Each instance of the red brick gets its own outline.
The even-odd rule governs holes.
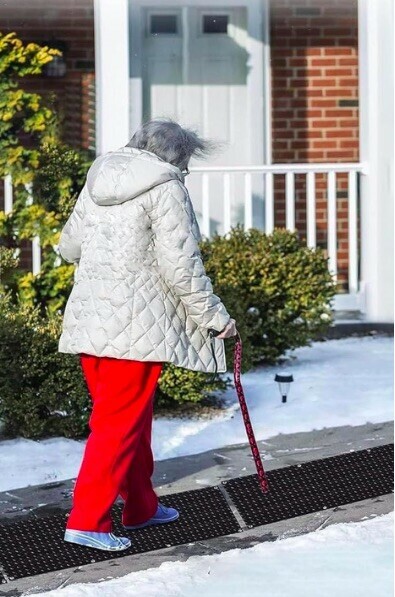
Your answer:
[[[302,67],[307,66],[308,62],[306,58],[302,57],[295,57],[293,58],[289,58],[287,62],[290,67]]]
[[[317,66],[324,67],[332,67],[336,66],[337,62],[338,61],[334,58],[313,58],[310,62],[312,67],[319,67]]]
[[[307,78],[315,76],[315,77],[322,76],[323,71],[320,69],[307,68],[303,69],[295,69],[293,72],[293,76],[296,77],[303,77]]]
[[[298,88],[297,91],[297,96],[300,97],[305,97],[309,98],[316,97],[322,97],[325,90],[321,89],[303,88]]]
[[[307,109],[303,110],[298,110],[297,113],[297,117],[310,119],[311,118],[320,118],[324,115],[323,114],[322,110],[315,110]]]
[[[351,78],[351,77],[347,79],[339,79],[338,82],[340,87],[345,86],[345,87],[350,86],[357,87],[358,85],[358,78]]]
[[[301,118],[299,119],[291,119],[289,122],[291,128],[301,128],[305,130],[306,130],[306,120],[305,118]]]
[[[348,117],[352,117],[355,112],[356,109],[357,111],[357,108],[351,108],[353,109],[347,108],[338,108],[340,109],[336,109],[330,110],[331,109],[326,110],[326,116],[329,117],[341,117],[339,118]]]
[[[324,134],[323,131],[319,130],[310,130],[306,132],[305,130],[299,130],[297,131],[296,132],[296,137],[299,138],[306,138],[307,135],[309,139],[318,138],[322,138]],[[288,131],[288,133],[289,134],[292,131]],[[286,132],[287,132],[287,131],[283,131]]]
[[[323,78],[314,78],[310,79],[310,85],[314,87],[323,87],[321,88],[328,87],[333,87],[338,85],[337,81],[336,79],[332,79],[321,77]]]
[[[290,118],[294,115],[294,111],[290,109],[283,110],[278,108],[279,109],[276,109],[274,116],[274,121],[276,121],[279,117],[280,119],[285,118]]]
[[[329,148],[335,148],[338,146],[337,141],[327,141],[329,140],[318,141],[314,140],[313,143],[313,147],[317,149],[320,148],[324,149]]]
[[[276,132],[275,137],[278,139],[292,139],[295,135],[295,130],[294,132],[291,128],[290,130],[280,130]]]
[[[353,48],[341,47],[343,48],[335,47],[336,48],[329,47],[325,47],[323,50],[324,55],[331,56],[338,56],[349,55],[354,53],[354,49]]]
[[[312,99],[310,103],[311,107],[335,107],[336,105],[335,100],[321,99]]]
[[[359,148],[359,141],[357,140],[352,140],[342,139],[339,141],[341,149],[342,148]]]
[[[337,59],[337,62],[339,66],[358,66],[358,56],[350,57],[339,56]]]
[[[329,159],[336,159],[340,158],[344,160],[346,160],[350,159],[350,152],[345,151],[341,150],[336,150],[332,151],[328,151],[327,154]]]
[[[336,88],[338,89],[328,88],[330,89],[325,89],[325,96],[330,97],[336,97],[345,98],[354,97],[355,95],[355,91],[357,90],[350,88],[349,89],[343,88]]]
[[[297,27],[293,27],[292,30],[292,34],[297,37],[301,37],[305,38],[307,36],[318,36],[322,33],[321,32],[320,28],[304,27],[303,28]]]
[[[324,128],[335,127],[337,123],[337,121],[335,120],[314,120],[316,121],[312,121],[311,124],[312,128]]]
[[[324,73],[328,76],[344,76],[342,77],[350,76],[354,76],[355,74],[354,69],[338,68],[334,69],[326,69]]]
[[[324,48],[318,47],[307,47],[304,52],[306,56],[321,56],[323,52]]]
[[[358,118],[353,118],[355,119],[341,119],[339,122],[339,126],[342,127],[358,127],[359,123]]]
[[[325,27],[320,31],[322,31],[322,35],[330,37],[351,36],[355,34],[355,28],[351,27],[347,28],[340,28],[342,27],[334,28]]]
[[[350,129],[346,130],[337,128],[336,129],[330,130],[326,130],[325,133],[325,137],[330,138],[337,138],[341,139],[343,137],[352,137],[355,132],[354,130]]]

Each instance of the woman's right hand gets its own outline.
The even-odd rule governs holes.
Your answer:
[[[235,336],[238,332],[236,328],[236,323],[235,319],[231,318],[228,323],[226,327],[221,331],[222,332],[215,337],[221,339],[222,339],[230,337]]]

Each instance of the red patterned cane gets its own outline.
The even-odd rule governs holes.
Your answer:
[[[265,473],[259,451],[254,434],[249,415],[242,385],[240,379],[242,351],[242,341],[238,331],[235,337],[234,354],[234,381],[247,434],[258,475],[259,483],[261,488],[264,493],[268,492],[269,488],[268,480]]]

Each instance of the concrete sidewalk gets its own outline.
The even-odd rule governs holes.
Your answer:
[[[30,595],[78,582],[90,582],[122,576],[130,572],[158,566],[164,561],[185,560],[192,555],[217,553],[238,547],[250,547],[258,543],[310,532],[334,523],[358,521],[366,517],[388,513],[393,510],[393,494],[383,496],[250,529],[228,536],[124,557],[21,579],[0,586],[0,595]],[[393,422],[367,424],[363,426],[328,428],[318,431],[275,436],[266,441],[258,442],[264,466],[267,471],[309,461],[386,444],[393,442]],[[156,463],[153,479],[158,496],[219,484],[222,481],[256,472],[249,444],[239,444],[194,455],[163,460]],[[0,523],[6,524],[30,517],[39,517],[70,510],[73,480],[47,484],[0,493]]]

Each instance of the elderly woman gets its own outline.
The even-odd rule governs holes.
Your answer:
[[[78,354],[92,404],[89,435],[73,494],[73,506],[69,515],[64,537],[66,541],[105,550],[122,550],[132,546],[129,538],[115,536],[112,532],[111,507],[120,494],[123,500],[122,523],[128,529],[175,521],[179,515],[177,510],[160,504],[151,482],[154,466],[151,443],[154,394],[164,361],[194,371],[225,372],[226,365],[223,339],[237,334],[235,323],[218,296],[214,294],[211,282],[205,272],[198,243],[201,237],[193,207],[184,182],[190,157],[210,152],[214,144],[170,119],[155,119],[141,125],[127,145],[97,158],[88,171],[86,182],[62,231],[59,244],[60,255],[68,262],[77,264],[73,287],[66,305],[58,352]]]

